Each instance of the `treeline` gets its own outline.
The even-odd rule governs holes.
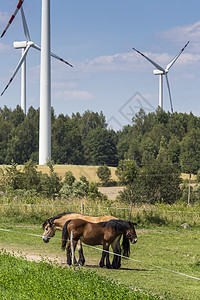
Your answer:
[[[138,166],[141,168],[151,165],[153,167],[152,163],[162,155],[181,172],[197,174],[200,163],[200,118],[192,114],[180,113],[173,113],[165,112],[159,109],[155,112],[147,114],[141,109],[133,118],[132,124],[126,126],[121,130],[117,132],[107,129],[106,119],[102,112],[96,113],[90,111],[86,111],[82,115],[79,113],[74,114],[70,117],[63,114],[56,116],[52,107],[52,160],[53,164],[99,165],[117,166],[121,160],[128,159],[135,160]],[[26,116],[18,105],[13,111],[5,106],[0,112],[0,164],[11,164],[13,160],[16,164],[23,164],[31,159],[34,163],[38,163],[39,135],[39,109],[35,109],[30,107]]]

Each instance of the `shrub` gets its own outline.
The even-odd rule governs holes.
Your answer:
[[[68,184],[69,186],[73,186],[72,185],[76,179],[75,178],[72,172],[71,171],[67,171],[65,174],[64,184]]]
[[[105,185],[107,185],[109,181],[111,176],[111,172],[109,168],[107,167],[109,166],[103,165],[105,166],[100,166],[97,171],[97,175],[102,183]]]

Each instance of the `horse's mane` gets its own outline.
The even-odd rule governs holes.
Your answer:
[[[109,228],[107,227],[111,226],[112,229],[116,231],[120,231],[122,230],[129,229],[130,227],[130,225],[128,221],[121,220],[117,219],[111,219],[111,220],[104,222],[100,222],[99,224],[103,227]]]
[[[74,212],[65,212],[61,213],[56,216],[49,218],[45,220],[42,226],[43,228],[43,230],[48,223],[51,225],[52,225],[55,219],[58,219],[65,215],[70,214],[74,214]]]

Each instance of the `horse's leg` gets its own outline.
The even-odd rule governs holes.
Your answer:
[[[84,259],[82,244],[80,240],[79,240],[77,244],[77,247],[79,255],[79,260],[77,264],[83,266],[85,262],[85,257]]]
[[[105,246],[104,245],[104,250],[106,250],[105,254],[106,252],[106,268],[111,269],[112,267],[111,263],[110,265],[109,255],[109,251],[108,253],[109,249],[109,245],[107,242]]]
[[[66,250],[67,260],[67,264],[70,265],[72,264],[71,251],[71,245],[69,240],[67,243]]]
[[[75,257],[75,252],[77,244],[77,241],[73,241],[74,253],[74,257],[73,262],[74,260],[74,265],[78,265],[77,262],[77,261]]]
[[[106,255],[106,252],[102,251],[102,254],[101,259],[99,264],[102,269],[105,265],[104,263]],[[104,251],[104,247],[103,245],[103,249]]]
[[[111,245],[114,253],[118,254],[119,255],[114,255],[112,263],[112,267],[115,269],[116,269],[120,268],[121,264],[121,251],[120,240],[121,236],[118,236],[113,242]]]
[[[100,267],[104,267],[105,266],[104,262],[106,257],[106,268],[112,268],[111,263],[110,265],[109,255],[109,251],[108,253],[109,248],[109,244],[105,242],[103,244],[103,248],[104,252],[103,250],[102,255],[100,263],[99,262]]]

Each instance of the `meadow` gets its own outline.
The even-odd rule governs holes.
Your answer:
[[[51,299],[53,294],[55,299],[101,299],[152,299],[159,297],[166,299],[199,299],[200,289],[200,265],[199,242],[200,214],[199,205],[188,205],[182,202],[171,205],[164,204],[148,205],[129,205],[113,198],[108,200],[69,199],[47,199],[40,195],[34,196],[28,192],[21,195],[19,191],[16,195],[1,192],[0,197],[0,249],[4,249],[8,252],[1,251],[0,257],[1,261],[0,280],[1,285],[0,298],[5,299],[41,299],[44,295]],[[66,263],[66,254],[61,249],[61,233],[57,232],[55,237],[46,245],[42,240],[42,223],[48,218],[56,215],[64,211],[84,212],[89,215],[112,215],[125,220],[130,219],[137,223],[136,231],[138,236],[138,241],[135,245],[131,245],[131,254],[129,259],[122,258],[122,264],[119,270],[100,269],[99,264],[102,246],[97,246],[98,249],[83,245],[86,262],[85,266],[81,268],[69,268]],[[96,173],[98,167],[74,166],[54,166],[55,171],[63,178],[66,171],[71,171],[78,180],[83,174],[89,180],[98,181]],[[48,173],[48,169],[43,165],[37,170]],[[103,191],[111,195],[114,187],[110,187]],[[184,229],[181,225],[186,222],[190,226]],[[116,169],[112,168],[112,179],[115,180],[114,173]],[[78,287],[76,286],[77,278],[81,279]],[[117,192],[124,187],[117,186]],[[9,255],[8,251],[16,256]],[[58,285],[53,283],[53,278]],[[27,278],[27,283],[23,281]],[[22,274],[26,274],[25,278]]]
[[[131,245],[131,252],[130,259],[122,258],[122,267],[118,270],[101,269],[98,264],[100,260],[101,251],[83,245],[84,254],[86,258],[86,265],[81,269],[87,272],[89,270],[119,283],[124,284],[130,289],[142,291],[168,299],[199,299],[200,290],[200,286],[199,282],[200,278],[199,229],[200,224],[199,219],[200,214],[197,207],[178,206],[174,207],[160,205],[160,207],[135,207],[132,216],[132,220],[137,221],[138,225],[136,229],[138,237],[138,241],[135,245]],[[45,219],[65,210],[69,210],[67,204],[60,207],[56,204],[47,206],[44,201],[43,206],[38,205],[14,206],[7,205],[1,208],[0,227],[0,249],[5,249],[11,252],[26,255],[28,259],[40,261],[46,259],[56,260],[60,266],[66,267],[66,255],[61,249],[61,239],[60,232],[57,232],[55,237],[47,245],[43,242],[41,236],[43,231],[41,227],[42,223]],[[128,219],[129,211],[128,206],[120,209],[118,202],[115,208],[105,203],[101,204],[94,203],[90,206],[85,204],[86,213],[91,215],[112,214],[124,219]],[[80,202],[70,204],[73,211],[80,211]],[[185,229],[179,226],[185,220],[191,225]],[[144,299],[149,299],[150,295],[146,295]],[[93,299],[92,296],[84,299]],[[131,297],[123,299],[135,299]],[[96,248],[102,248],[100,245]]]

